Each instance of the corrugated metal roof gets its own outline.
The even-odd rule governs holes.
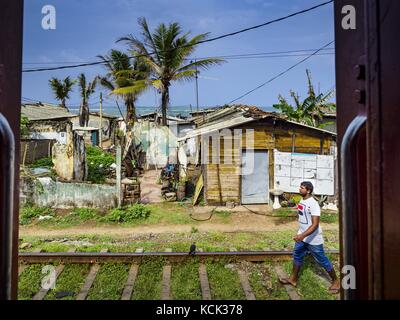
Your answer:
[[[206,114],[204,117],[200,117],[195,120],[195,122],[199,127],[206,126],[214,122],[219,121],[224,121],[230,118],[234,118],[238,116],[238,115],[242,115],[246,117],[250,117],[254,119],[258,119],[263,118],[270,116],[281,117],[278,113],[272,112],[274,113],[264,111],[255,106],[241,105],[227,105],[219,108],[216,108],[214,112]]]
[[[278,119],[304,127],[321,132],[327,133],[333,136],[337,136],[335,133],[322,129],[287,120],[284,115],[274,112],[266,112],[254,106],[237,105],[227,106],[218,109],[212,113],[206,115],[204,120],[196,121],[198,128],[194,129],[185,135],[177,140],[182,141],[200,135],[211,133],[225,128],[229,128],[261,119],[270,117]]]
[[[216,122],[212,124],[198,128],[199,129],[194,129],[186,134],[186,135],[180,138],[178,138],[178,141],[183,141],[190,138],[200,135],[203,135],[211,133],[217,131],[236,126],[246,123],[251,122],[256,120],[250,117],[239,116],[224,121]]]
[[[21,104],[21,111],[22,115],[27,117],[30,121],[47,120],[55,119],[68,118],[75,117],[76,115],[61,107],[48,104],[38,103],[36,104]]]
[[[160,113],[152,112],[147,114],[139,115],[138,118],[141,119],[148,118],[157,116],[158,118],[162,118],[162,114]],[[180,118],[169,115],[167,115],[167,120],[181,122],[185,122],[188,120],[186,119]]]
[[[118,116],[114,116],[114,115],[107,114],[103,112],[102,115],[103,118],[115,119],[119,118]],[[91,115],[100,116],[100,112],[90,112],[89,115]]]
[[[299,125],[300,126],[308,128],[322,132],[327,133],[333,136],[337,136],[338,135],[334,132],[330,131],[320,128],[315,127],[308,125],[296,122],[295,121],[285,120],[287,122]]]

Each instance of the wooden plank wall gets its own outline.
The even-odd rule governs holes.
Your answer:
[[[324,139],[318,138],[320,137],[309,136],[299,133],[294,133],[294,152],[299,153],[325,154],[329,154],[331,145],[332,145],[330,140]],[[275,135],[276,142],[275,146],[278,151],[285,152],[292,152],[292,135],[287,133],[283,133]],[[322,142],[322,153],[321,150],[321,140]]]
[[[220,204],[229,201],[240,202],[241,166],[241,148],[252,147],[257,150],[268,150],[269,154],[269,187],[273,189],[274,173],[274,160],[273,149],[283,152],[311,153],[316,154],[329,154],[333,143],[331,138],[325,138],[312,135],[305,130],[297,129],[294,131],[275,128],[273,132],[267,128],[255,128],[253,133],[254,140],[251,139],[252,133],[248,131],[246,133],[242,128],[242,137],[240,142],[229,137],[221,138],[219,142],[219,146],[214,146],[210,138],[208,148],[209,150],[207,167],[205,171],[206,175],[206,201],[210,204]],[[225,159],[225,154],[231,155],[231,161]],[[214,144],[217,143],[215,139]]]
[[[213,153],[213,144],[210,142],[209,149],[209,164],[207,165],[206,176],[207,186],[206,191],[207,195],[206,197],[208,203],[223,203],[230,201],[238,202],[240,199],[240,172],[241,154],[240,155],[241,146],[240,141],[236,140],[232,137],[227,136],[220,139],[219,145],[215,148]]]

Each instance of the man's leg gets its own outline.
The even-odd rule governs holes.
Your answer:
[[[327,271],[330,276],[332,281],[332,284],[329,289],[331,292],[336,293],[340,290],[340,282],[337,276],[336,275],[334,268],[332,264],[326,255],[325,255],[323,246],[322,244],[320,245],[309,245],[309,249],[311,253],[317,262]]]
[[[290,284],[296,287],[299,274],[301,267],[302,264],[307,251],[307,245],[303,242],[296,242],[295,245],[293,253],[293,267],[291,277],[287,278],[280,279],[280,282],[286,284]]]

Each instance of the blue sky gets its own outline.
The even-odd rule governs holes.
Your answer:
[[[114,43],[118,38],[131,33],[138,36],[137,18],[145,16],[152,29],[161,22],[179,22],[184,30],[195,34],[209,32],[212,37],[262,23],[323,2],[322,0],[151,0],[25,0],[23,69],[57,65],[56,62],[74,62],[78,63],[98,60],[95,55],[107,53],[111,48],[126,49],[125,45]],[[330,4],[311,12],[271,25],[224,39],[200,45],[194,53],[197,57],[251,53],[270,52],[319,48],[334,39],[333,5]],[[201,106],[212,106],[225,104],[289,67],[304,57],[280,57],[274,58],[231,60],[224,64],[202,72],[199,81],[199,101]],[[283,76],[239,101],[238,103],[268,107],[277,102],[278,93],[288,97],[290,88],[299,93],[301,97],[305,96],[307,90],[305,68],[311,69],[314,83],[323,91],[330,89],[335,85],[334,66],[334,55],[320,55],[312,58]],[[48,85],[48,80],[52,77],[64,78],[68,75],[75,79],[79,73],[84,72],[88,78],[105,73],[103,66],[85,67],[85,68],[23,74],[23,84],[22,97],[47,102],[56,102]],[[172,85],[170,93],[172,106],[196,105],[195,81],[186,84],[177,83]],[[57,26],[56,30],[43,30],[41,26],[42,14],[42,7],[49,4],[56,8]],[[138,99],[137,106],[152,106],[159,103],[159,98],[153,90],[149,90]],[[69,105],[77,106],[81,100],[76,86],[70,98]],[[93,106],[97,105],[99,89],[90,100]],[[106,91],[102,89],[104,96]]]

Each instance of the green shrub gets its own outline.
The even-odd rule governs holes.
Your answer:
[[[88,181],[95,183],[103,183],[111,170],[110,168],[111,164],[115,163],[115,156],[100,149],[100,148],[87,145],[86,147],[86,151],[88,167]]]
[[[49,168],[53,168],[54,165],[51,157],[43,157],[45,158],[38,159],[33,162],[33,163],[28,166],[32,168],[44,167]]]
[[[21,225],[25,225],[31,223],[33,219],[38,217],[41,216],[54,216],[54,212],[51,208],[47,207],[43,207],[31,206],[26,205],[21,208],[20,213],[20,223]]]
[[[98,217],[98,213],[97,210],[89,208],[75,208],[70,214],[78,217],[82,220],[85,221],[97,218]]]
[[[22,115],[21,114],[20,127],[20,132],[21,138],[28,138],[30,134],[30,128],[29,130],[30,123],[29,119],[26,116]]]
[[[112,209],[102,220],[104,221],[115,222],[130,222],[134,220],[140,219],[144,219],[148,218],[151,212],[151,210],[147,207],[141,204],[135,204],[137,205],[129,206],[130,207]]]

